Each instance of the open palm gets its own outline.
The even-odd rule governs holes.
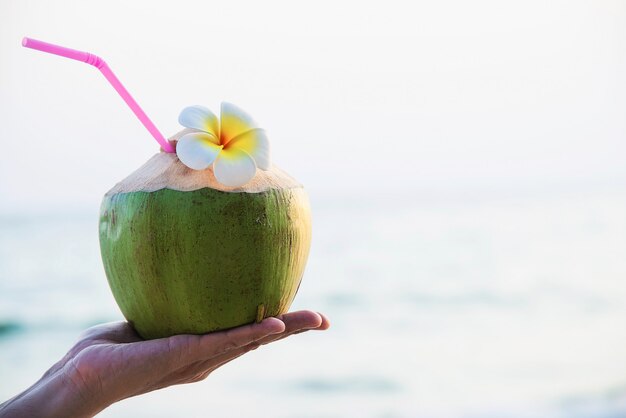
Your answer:
[[[260,346],[312,329],[323,330],[329,328],[329,322],[323,315],[310,311],[299,311],[282,315],[276,318],[267,318],[260,323],[251,324],[228,330],[201,335],[181,335],[151,340],[142,340],[127,322],[116,322],[95,326],[85,331],[79,340],[60,361],[44,374],[41,380],[23,394],[0,406],[0,416],[5,416],[3,412],[16,411],[11,406],[28,406],[28,399],[38,399],[39,387],[45,387],[47,382],[61,382],[60,386],[74,398],[74,402],[67,402],[64,411],[69,416],[92,416],[116,401],[173,385],[196,382],[204,379],[213,371],[228,362]]]

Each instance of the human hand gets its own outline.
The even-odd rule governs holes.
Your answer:
[[[120,400],[170,386],[201,381],[217,368],[242,355],[263,345],[309,330],[326,330],[330,323],[323,315],[308,311],[299,311],[282,315],[276,318],[267,318],[260,323],[247,325],[229,330],[200,335],[181,335],[146,341],[140,338],[128,323],[120,322],[98,325],[85,331],[74,347],[37,382],[31,388],[0,406],[0,417],[21,416],[46,417],[67,416],[80,417],[93,416],[108,406]]]

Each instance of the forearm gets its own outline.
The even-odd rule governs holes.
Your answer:
[[[107,406],[98,404],[92,400],[85,397],[62,369],[46,375],[25,391],[0,405],[0,418],[19,417],[47,418],[66,417],[92,417]]]

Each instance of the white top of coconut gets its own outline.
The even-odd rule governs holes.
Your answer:
[[[152,157],[143,165],[108,191],[106,195],[140,191],[151,192],[162,189],[169,189],[181,191],[191,191],[209,187],[213,189],[228,192],[260,193],[272,189],[281,189],[303,187],[296,180],[274,165],[267,171],[258,169],[254,178],[246,184],[236,188],[225,186],[217,181],[211,168],[203,170],[194,170],[185,166],[174,153],[160,152]],[[190,130],[185,129],[169,139],[175,141]]]

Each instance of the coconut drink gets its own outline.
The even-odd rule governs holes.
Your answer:
[[[148,339],[186,333],[199,334],[235,327],[287,312],[296,294],[308,256],[311,234],[310,212],[306,192],[297,181],[271,163],[267,135],[247,113],[232,104],[222,103],[219,118],[204,106],[189,106],[180,113],[179,122],[185,128],[167,141],[104,61],[95,55],[24,37],[23,46],[87,63],[98,69],[160,145],[162,150],[106,193],[102,201],[99,225],[100,246],[105,272],[114,297],[123,314],[141,336]]]
[[[259,129],[243,111],[229,104],[222,104],[221,125],[209,110],[196,105],[181,112],[180,122],[189,128],[171,139],[177,143],[177,154],[161,152],[109,191],[103,199],[100,217],[100,241],[103,263],[112,292],[125,317],[145,339],[184,333],[197,334],[229,328],[285,313],[293,300],[302,277],[310,246],[311,222],[307,196],[302,186],[287,174],[269,162],[268,143],[265,132]]]

